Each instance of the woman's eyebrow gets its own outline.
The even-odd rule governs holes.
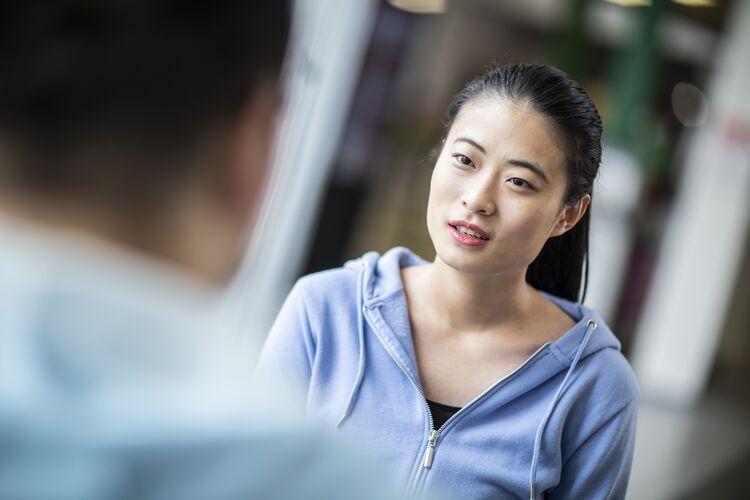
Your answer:
[[[542,168],[538,165],[532,162],[520,159],[511,158],[507,160],[507,163],[520,167],[528,169],[543,179],[545,183],[548,183],[549,181],[547,177]]]
[[[530,161],[512,158],[507,160],[509,164],[528,169],[543,179],[544,183],[549,183],[549,180],[543,169],[535,163]],[[463,142],[471,145],[486,155],[486,149],[480,144],[471,138],[464,136],[460,136],[454,140],[454,143],[459,142]]]
[[[487,153],[484,147],[482,146],[477,142],[470,138],[464,136],[460,136],[454,140],[454,144],[456,142],[464,142],[469,144],[473,146],[479,150],[483,153]]]

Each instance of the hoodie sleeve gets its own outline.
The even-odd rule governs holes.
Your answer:
[[[547,498],[553,500],[580,498],[595,500],[619,500],[625,497],[633,456],[638,403],[637,399],[630,402],[596,429],[578,448],[563,465],[560,483],[548,493]]]
[[[259,359],[256,374],[259,379],[264,382],[273,382],[275,386],[281,383],[292,384],[292,387],[306,393],[309,385],[316,345],[313,333],[310,327],[302,282],[298,281],[290,292],[277,316],[266,340]]]

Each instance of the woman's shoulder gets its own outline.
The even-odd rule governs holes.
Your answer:
[[[621,342],[596,310],[578,304],[578,322],[574,327],[553,343],[553,351],[559,355],[563,366],[570,367],[576,357],[580,355],[580,360],[573,370],[575,378],[582,382],[574,385],[580,389],[576,398],[581,396],[615,406],[623,406],[640,398],[640,391],[635,374],[628,360],[621,350]]]
[[[610,348],[603,349],[597,353],[597,367],[598,377],[602,379],[609,387],[609,391],[619,396],[623,399],[637,399],[640,392],[635,374],[629,362],[620,350]]]
[[[357,273],[355,269],[344,266],[338,268],[330,269],[309,274],[299,278],[294,287],[293,292],[303,295],[308,302],[315,302],[324,299],[339,298],[343,299],[356,297],[357,277]]]
[[[619,349],[612,346],[608,346],[590,354],[581,360],[576,370],[581,372],[579,376],[584,383],[578,386],[582,389],[576,392],[582,393],[589,402],[602,409],[609,409],[615,411],[633,403],[637,404],[640,398],[640,391],[636,377],[632,368],[627,359]]]
[[[298,280],[295,286],[296,291],[312,298],[326,299],[337,298],[353,301],[367,288],[369,294],[385,294],[392,290],[401,288],[400,268],[425,262],[422,259],[405,247],[395,247],[382,254],[375,251],[368,252],[358,258],[352,259],[340,267],[317,272],[304,276]]]

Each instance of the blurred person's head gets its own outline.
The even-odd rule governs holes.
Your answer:
[[[81,230],[172,261],[210,280],[225,279],[239,259],[265,185],[275,115],[281,101],[279,78],[291,21],[287,1],[258,2],[243,0],[196,2],[157,0],[30,0],[0,4],[0,210],[46,225]]]
[[[559,69],[537,64],[519,64],[494,68],[470,82],[455,96],[448,113],[445,136],[433,173],[427,215],[428,229],[439,259],[450,266],[469,273],[524,273],[526,281],[536,288],[574,301],[578,300],[587,255],[591,197],[601,158],[602,123],[594,104],[580,86]]]

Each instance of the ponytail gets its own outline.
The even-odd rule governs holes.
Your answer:
[[[591,208],[590,206],[575,226],[560,236],[549,238],[536,258],[528,267],[525,280],[534,288],[574,302],[582,302],[585,298],[588,281],[588,247],[589,225]]]

